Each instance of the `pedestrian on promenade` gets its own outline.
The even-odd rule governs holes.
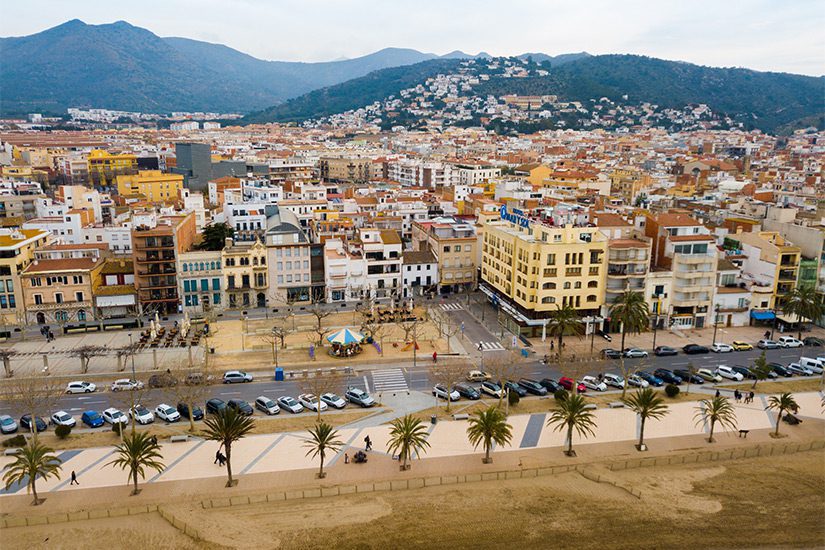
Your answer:
[[[217,464],[220,462],[222,455],[220,448],[219,449],[216,453],[214,462],[213,463],[213,464]]]
[[[226,458],[223,454],[219,452],[219,466],[223,467],[224,466],[226,462]]]
[[[348,453],[345,453],[345,464],[348,464],[349,462],[349,458]]]
[[[717,389],[715,393],[715,397],[717,397],[717,398],[721,396],[720,391]]]
[[[741,395],[738,389],[734,391],[734,396],[735,400],[737,403],[740,402]]]
[[[77,479],[76,473],[73,469],[71,472],[71,480],[70,485],[78,485],[79,487],[79,483]]]
[[[372,443],[370,438],[368,434],[364,439],[365,445],[365,450],[369,451],[372,450]]]
[[[553,351],[554,349],[554,341],[551,340],[550,346],[550,350]]]
[[[432,356],[433,362],[433,363],[437,363],[437,353],[438,352],[434,351]]]
[[[752,391],[749,392],[749,397],[748,402],[751,403],[752,403],[755,396],[755,393]]]

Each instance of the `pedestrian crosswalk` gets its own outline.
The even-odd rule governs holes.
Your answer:
[[[404,372],[400,369],[384,369],[372,371],[373,385],[373,391],[377,393],[385,391],[408,391],[408,386]]]
[[[500,342],[489,342],[484,341],[476,343],[476,349],[483,351],[492,351],[503,350],[505,349]]]
[[[461,304],[455,303],[445,303],[440,305],[441,309],[445,311],[460,311],[464,309],[464,308]]]

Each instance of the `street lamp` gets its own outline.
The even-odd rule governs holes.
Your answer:
[[[654,313],[653,338],[653,342],[652,346],[655,352],[656,344],[656,337],[657,333],[659,316],[660,304],[660,295],[658,294],[653,295],[654,303]]]
[[[716,343],[716,337],[718,325],[718,315],[720,308],[719,304],[714,305],[714,315],[713,319],[714,327],[713,336],[713,340],[712,344],[715,345]]]

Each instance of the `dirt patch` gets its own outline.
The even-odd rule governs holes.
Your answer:
[[[823,385],[822,378],[818,376],[815,377],[796,380],[784,380],[778,379],[773,381],[767,380],[758,382],[756,390],[752,389],[753,383],[749,383],[721,386],[719,389],[733,391],[735,388],[743,391],[753,391],[759,394],[779,394],[787,392],[792,393],[818,391],[822,389]]]

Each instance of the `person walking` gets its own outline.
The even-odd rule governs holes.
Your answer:
[[[554,351],[554,341],[551,340],[550,345],[550,350],[553,351]]]
[[[717,398],[721,396],[720,391],[717,389],[715,393],[715,397],[717,397]]]
[[[216,451],[215,459],[213,463],[214,464],[218,464],[221,460],[222,454],[220,448]]]
[[[345,453],[345,464],[348,464],[349,462],[349,458],[348,453]]]
[[[368,435],[364,438],[365,446],[365,450],[369,451],[372,450],[372,444],[369,435]]]
[[[749,394],[749,403],[752,403],[755,396],[755,393],[752,391],[750,391]]]
[[[432,355],[433,363],[437,363],[437,353],[435,350]]]
[[[73,469],[71,472],[71,480],[70,485],[78,485],[79,487],[79,482],[78,482],[76,473]]]

